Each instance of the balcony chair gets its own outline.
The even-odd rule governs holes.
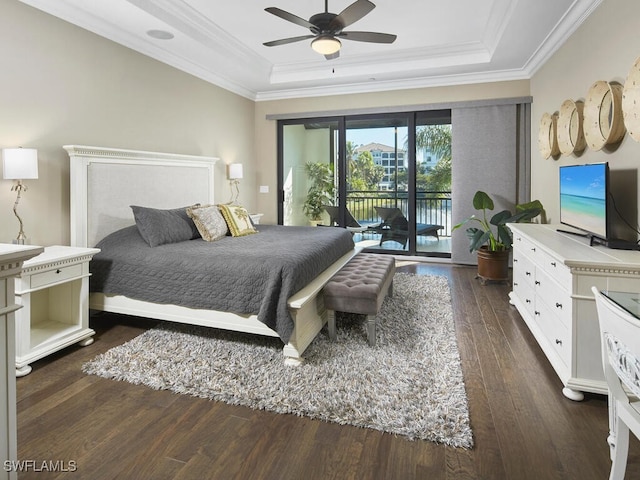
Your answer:
[[[400,209],[396,207],[377,207],[376,205],[375,209],[382,220],[381,224],[375,228],[381,235],[380,246],[387,241],[395,241],[401,244],[403,248],[406,248],[406,244],[408,240],[409,228],[409,223],[407,219]],[[416,226],[416,234],[424,236],[432,236],[439,240],[438,230],[444,228],[442,225],[428,224],[417,223]]]
[[[363,226],[356,220],[348,209],[346,209],[346,229],[354,233],[362,232],[367,230],[369,228],[367,226]],[[330,226],[339,226],[339,207],[327,205],[323,207],[329,215],[330,219]]]
[[[595,297],[601,336],[601,349],[605,378],[608,389],[610,435],[607,439],[610,446],[610,454],[612,462],[609,480],[622,480],[625,475],[629,442],[629,430],[640,439],[640,320],[597,290],[596,286],[591,288]]]

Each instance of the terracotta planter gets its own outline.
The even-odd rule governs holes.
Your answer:
[[[478,275],[481,279],[483,284],[487,281],[508,281],[508,271],[510,250],[500,251],[489,251],[487,247],[483,246],[477,251],[478,271]]]

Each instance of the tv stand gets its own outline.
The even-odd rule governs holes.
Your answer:
[[[582,232],[580,232],[565,230],[559,228],[555,230],[558,232],[572,235],[586,238],[589,237],[589,234]]]
[[[640,252],[607,249],[598,244],[591,245],[591,238],[564,235],[557,230],[559,226],[519,223],[508,225],[513,233],[513,290],[509,295],[511,304],[515,306],[564,385],[563,394],[568,398],[578,401],[584,398],[583,392],[606,394],[607,390],[602,367],[599,323],[591,287],[596,286],[599,290],[640,291]]]

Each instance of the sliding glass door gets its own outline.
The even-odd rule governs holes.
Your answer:
[[[347,156],[346,177],[346,194],[343,198],[347,209],[367,229],[360,232],[360,240],[367,249],[395,252],[412,250],[413,237],[410,232],[410,223],[416,217],[410,201],[410,159],[413,155],[409,153],[408,138],[410,116],[406,114],[386,116],[371,116],[348,118],[345,123]]]
[[[450,256],[451,204],[451,142],[450,111],[443,111],[399,113],[282,121],[278,123],[279,174],[280,184],[279,223],[286,225],[322,224],[349,228],[354,235],[354,240],[368,251],[438,256]]]
[[[330,217],[323,206],[336,204],[337,187],[338,183],[336,174],[339,154],[338,134],[340,121],[330,119],[321,119],[317,121],[307,121],[293,122],[280,126],[278,146],[279,150],[279,182],[280,201],[279,210],[279,223],[285,225],[295,225],[330,224]],[[329,184],[329,188],[321,188]]]

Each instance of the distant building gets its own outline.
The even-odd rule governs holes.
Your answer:
[[[395,188],[395,175],[396,171],[401,172],[405,171],[407,167],[406,162],[406,151],[403,149],[397,149],[397,163],[396,160],[396,148],[378,143],[370,143],[359,147],[355,150],[357,154],[367,151],[371,153],[375,165],[383,166],[385,173],[383,179],[378,185],[381,190],[387,190]]]

